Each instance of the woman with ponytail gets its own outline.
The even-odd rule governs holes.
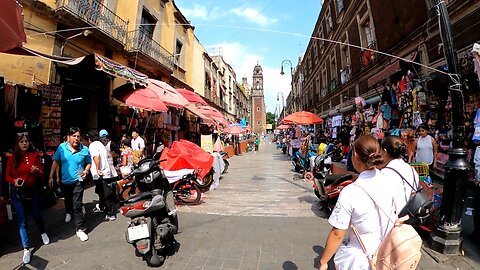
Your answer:
[[[328,221],[333,227],[328,236],[324,251],[320,258],[319,269],[327,269],[329,260],[335,255],[334,261],[336,269],[369,269],[369,262],[359,242],[355,236],[350,226],[351,224],[356,228],[369,255],[373,255],[384,237],[392,227],[387,216],[376,207],[376,203],[389,214],[388,210],[394,216],[393,198],[395,190],[378,168],[384,163],[383,152],[377,140],[370,136],[360,136],[353,145],[352,161],[355,168],[360,174],[355,183],[347,186],[341,191],[336,205]],[[375,201],[371,200],[369,193]],[[344,238],[346,233],[348,237]]]
[[[386,151],[385,160],[385,167],[381,171],[389,182],[397,187],[396,198],[395,196],[396,209],[401,210],[406,204],[414,190],[413,188],[417,189],[419,184],[419,176],[415,169],[412,168],[409,164],[405,162],[403,158],[405,158],[407,153],[407,146],[400,137],[392,136],[387,136],[382,142],[382,148]]]

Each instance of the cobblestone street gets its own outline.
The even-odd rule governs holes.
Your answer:
[[[180,222],[181,232],[176,238],[179,243],[178,252],[167,258],[161,269],[315,269],[330,227],[318,208],[317,200],[312,191],[311,184],[296,178],[290,163],[285,156],[275,149],[274,144],[262,143],[257,153],[251,152],[230,158],[230,168],[221,181],[218,189],[205,193],[202,204],[195,206],[180,206]],[[125,242],[124,234],[128,220],[120,215],[115,222],[103,222],[103,215],[92,212],[95,196],[92,187],[86,191],[85,199],[90,240],[81,243],[74,233],[73,224],[64,224],[63,202],[58,203],[55,207],[45,211],[45,217],[52,243],[47,246],[41,246],[40,236],[32,225],[31,239],[35,247],[31,264],[24,266],[20,265],[22,252],[15,227],[10,225],[6,244],[2,241],[0,269],[148,269],[145,262],[134,254],[134,248]],[[467,252],[465,257],[456,256],[447,261],[438,263],[429,255],[424,252],[419,269],[476,269],[480,266],[478,258]]]

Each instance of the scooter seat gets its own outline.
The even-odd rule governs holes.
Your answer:
[[[345,181],[349,180],[353,178],[353,175],[351,174],[340,174],[338,175],[328,175],[326,176],[324,186],[335,185],[344,181]]]
[[[147,192],[143,192],[133,195],[129,197],[125,200],[124,204],[130,204],[135,203],[142,200],[151,198],[155,195],[151,193],[153,192],[148,191]]]

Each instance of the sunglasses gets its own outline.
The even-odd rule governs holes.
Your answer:
[[[19,136],[28,136],[28,132],[19,132],[18,131],[17,136],[21,137]]]

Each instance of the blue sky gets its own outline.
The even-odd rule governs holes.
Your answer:
[[[262,66],[264,77],[265,101],[267,112],[274,112],[277,104],[282,105],[281,96],[278,92],[282,92],[286,100],[290,89],[290,65],[284,64],[285,76],[280,75],[281,64],[283,60],[290,60],[295,68],[300,56],[304,53],[318,17],[322,0],[304,0],[297,1],[285,0],[262,0],[258,1],[242,0],[176,0],[176,4],[184,15],[195,27],[195,34],[205,48],[209,51],[215,48],[221,48],[224,60],[234,68],[237,76],[237,81],[241,82],[242,77],[247,77],[248,83],[252,84],[253,67],[258,63]],[[277,95],[281,97],[277,102]]]

